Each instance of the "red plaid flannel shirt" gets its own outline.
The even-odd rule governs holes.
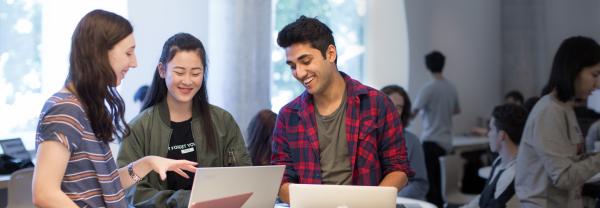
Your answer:
[[[400,118],[397,110],[387,96],[379,91],[364,85],[341,72],[346,84],[347,100],[346,121],[346,132],[352,171],[352,185],[379,185],[384,176],[393,171],[401,171],[410,176],[415,175],[409,166]],[[286,165],[282,183],[321,184],[320,152],[314,111],[313,96],[305,92],[282,108],[279,112],[272,140],[272,165]]]

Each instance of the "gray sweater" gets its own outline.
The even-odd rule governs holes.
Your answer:
[[[407,156],[410,163],[410,167],[414,170],[415,174],[413,177],[409,178],[408,184],[403,188],[399,191],[398,196],[422,200],[425,199],[427,193],[429,188],[427,173],[422,145],[417,136],[410,132],[404,130],[403,132],[405,139],[405,144],[407,152]]]
[[[600,154],[592,155],[585,154],[583,137],[572,108],[564,103],[557,100],[550,95],[546,95],[540,99],[531,112],[527,120],[517,158],[515,185],[517,195],[520,200],[522,207],[582,207],[581,189],[585,181],[600,171]]]

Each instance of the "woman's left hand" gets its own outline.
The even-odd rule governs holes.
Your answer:
[[[166,180],[166,171],[171,171],[175,172],[185,178],[189,178],[188,174],[184,172],[184,170],[195,173],[197,163],[192,161],[184,160],[175,160],[161,157],[157,156],[149,156],[149,165],[153,171],[159,174],[161,180]]]

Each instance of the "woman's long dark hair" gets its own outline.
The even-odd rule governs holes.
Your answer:
[[[161,55],[159,59],[159,63],[166,67],[169,61],[173,59],[178,52],[187,51],[193,51],[198,54],[204,67],[204,76],[200,90],[196,93],[192,99],[192,110],[198,112],[200,115],[201,123],[206,143],[209,150],[216,150],[216,143],[215,132],[210,112],[208,98],[206,81],[208,72],[207,58],[205,48],[200,40],[188,33],[178,33],[168,39],[164,44]],[[168,91],[166,84],[165,79],[160,77],[158,66],[155,71],[153,79],[145,98],[141,109],[142,111],[162,101],[166,98]]]
[[[248,134],[246,143],[248,144],[248,148],[250,156],[251,156],[253,165],[269,165],[271,157],[271,143],[272,135],[277,115],[270,110],[266,109],[260,111],[254,116],[249,125],[247,129]]]
[[[129,128],[124,119],[125,104],[116,89],[117,77],[113,70],[108,57],[108,52],[119,42],[128,36],[133,33],[133,28],[128,20],[114,13],[101,10],[94,10],[85,15],[78,24],[73,34],[71,47],[69,73],[65,83],[66,87],[70,85],[74,88],[75,93],[85,109],[95,135],[100,140],[106,142],[110,142],[114,140],[113,136],[120,138],[129,134]]]
[[[542,92],[542,96],[552,92],[555,89],[557,94],[556,93],[558,99],[563,102],[567,102],[575,97],[575,81],[579,73],[586,67],[593,66],[600,63],[600,46],[594,39],[581,36],[576,36],[568,38],[562,42],[554,57],[552,65],[550,77]]]

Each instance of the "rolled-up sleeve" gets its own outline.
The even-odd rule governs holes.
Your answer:
[[[380,112],[379,116],[383,118],[383,125],[381,126],[382,136],[378,139],[381,149],[379,153],[381,160],[384,175],[394,171],[403,171],[407,176],[412,177],[415,173],[411,170],[407,156],[406,145],[403,135],[402,126],[398,112],[393,106],[391,101],[386,97],[383,102],[384,111]]]

